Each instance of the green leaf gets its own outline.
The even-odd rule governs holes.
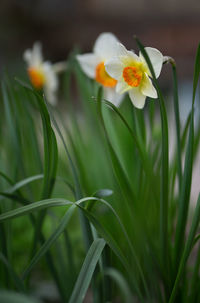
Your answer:
[[[197,86],[199,81],[200,69],[200,45],[199,43],[196,55],[195,64],[194,70],[193,83],[193,89],[192,104],[194,105],[196,93]]]
[[[19,164],[20,165],[21,165],[20,169],[24,168],[23,167],[23,165],[21,157],[20,142],[19,131],[14,114],[14,112],[11,100],[7,86],[3,81],[2,84],[2,89],[3,99],[5,111],[5,115],[7,124],[8,131],[9,136],[8,137],[9,143],[10,141],[15,152],[15,160],[14,164],[17,168]]]
[[[138,154],[139,156],[145,172],[148,178],[149,178],[149,183],[150,181],[153,185],[154,177],[153,179],[154,175],[152,164],[150,161],[149,156],[149,154],[147,154],[145,145],[141,139],[139,138],[141,137],[137,137],[124,117],[120,112],[116,106],[109,101],[104,99],[102,99],[101,102],[103,103],[113,110],[117,115],[125,126],[127,130],[128,130],[138,151]],[[155,188],[156,187],[152,186],[152,190],[156,198],[156,193]],[[142,128],[144,128],[144,124],[142,127]],[[144,129],[143,129],[143,133],[144,131]],[[143,135],[145,138],[144,134]]]
[[[53,130],[51,126],[49,114],[45,104],[44,99],[39,93],[34,90],[28,85],[22,81],[17,79],[16,79],[23,87],[35,95],[39,109],[42,120],[43,129],[44,143],[44,170],[43,189],[42,198],[46,198],[50,197],[53,188],[55,175],[56,174],[57,164],[58,153],[57,148],[57,143],[55,135]]]
[[[33,181],[39,180],[43,178],[43,175],[41,174],[39,175],[37,175],[26,178],[18,182],[11,187],[7,189],[4,193],[7,194],[5,193],[11,194],[23,187],[30,183],[35,182]],[[1,201],[1,196],[0,199]]]
[[[82,192],[78,174],[77,169],[73,162],[70,154],[68,149],[61,131],[54,117],[51,109],[49,105],[47,103],[47,105],[52,122],[63,144],[70,166],[72,173],[75,186],[75,199],[81,199],[83,195]],[[80,211],[79,215],[82,229],[85,246],[86,250],[88,249],[92,242],[92,234],[91,229],[89,223],[82,214]]]
[[[199,246],[197,254],[196,261],[194,264],[193,272],[192,275],[191,284],[190,293],[189,302],[192,303],[196,303],[197,301],[197,297],[199,294],[199,277],[200,259],[200,248]],[[195,242],[196,238],[197,239],[199,235],[194,239],[194,243]],[[193,243],[193,248],[194,246],[194,244]]]
[[[132,272],[130,266],[130,265],[127,259],[123,254],[118,244],[115,240],[94,215],[92,214],[88,211],[80,206],[79,206],[90,221],[94,226],[97,231],[104,239],[114,253],[119,259],[123,265],[127,272],[131,278],[135,289],[142,302],[143,302],[142,295],[138,286],[138,282],[136,281],[135,277],[132,276]],[[143,274],[140,269],[140,267],[139,266],[139,270],[148,296],[148,290],[146,286],[146,283],[144,279]],[[119,219],[117,215],[117,218],[119,221],[123,231],[126,237],[127,237],[127,235],[124,229],[124,228]],[[107,205],[106,201],[101,200],[99,199],[98,201],[106,204]],[[136,259],[136,263],[138,266],[138,263]],[[81,204],[77,202],[76,204]]]
[[[101,105],[102,95],[102,87],[100,87],[98,92],[97,101],[98,112],[99,116],[105,135],[109,151],[110,157],[112,162],[113,170],[114,172],[119,185],[121,188],[124,198],[127,203],[127,206],[131,213],[131,206],[129,205],[133,205],[136,198],[134,191],[130,183],[127,175],[123,168],[117,155],[110,141],[109,136],[106,129],[102,113]]]
[[[118,108],[113,104],[110,101],[103,99],[100,101],[102,102],[110,108],[115,112],[126,127],[132,137],[135,144],[138,149],[138,150],[140,154],[142,160],[144,156],[144,146],[141,146],[141,142],[139,141],[138,140],[133,131],[124,117],[120,112]]]
[[[169,301],[169,303],[173,303],[176,297],[176,294],[178,289],[179,283],[181,279],[184,269],[192,248],[196,232],[199,224],[200,218],[200,195],[199,195],[193,218],[192,223],[188,237],[183,253],[181,258],[180,263],[178,270],[178,271],[174,285]]]
[[[73,204],[73,202],[63,199],[45,199],[47,200],[43,200],[36,202],[30,204],[7,212],[0,215],[0,222],[4,221],[8,219],[14,218],[31,213],[37,210],[39,210],[46,209],[50,207],[62,206],[66,206],[72,204]]]
[[[127,282],[124,278],[122,274],[114,268],[107,268],[105,271],[105,275],[107,275],[111,277],[114,280],[118,287],[121,291],[125,303],[129,303],[133,302],[133,300],[131,292],[129,286]]]
[[[199,79],[200,69],[200,45],[199,45],[196,56],[194,71],[193,89],[192,104],[189,135],[185,159],[184,173],[183,178],[181,192],[180,196],[178,216],[176,232],[175,237],[175,270],[177,270],[179,263],[180,258],[183,247],[185,234],[186,225],[187,221],[189,204],[190,195],[192,179],[193,156],[194,144],[194,104],[196,93],[197,84]]]
[[[191,187],[192,177],[193,154],[193,153],[194,131],[193,110],[190,122],[190,128],[188,141],[185,159],[184,171],[180,196],[179,204],[178,217],[175,238],[175,265],[177,269],[179,262],[181,254],[183,248],[183,244],[185,235],[186,224],[187,220],[189,203]]]
[[[74,164],[71,157],[70,153],[66,144],[64,138],[60,129],[58,125],[58,124],[55,119],[52,111],[49,105],[47,103],[47,105],[51,119],[52,122],[63,144],[70,166],[72,173],[75,186],[75,194],[76,194],[75,198],[78,199],[82,198],[82,193],[81,188],[77,171],[77,169]]]
[[[193,246],[195,246],[197,242],[198,242],[200,238],[200,234],[199,234],[195,237],[194,241]]]
[[[26,296],[25,295],[14,292],[7,291],[1,290],[0,293],[0,302],[3,303],[39,303],[41,302],[37,300]]]
[[[15,286],[19,291],[24,292],[25,292],[25,288],[22,281],[15,272],[12,266],[1,252],[0,253],[0,260],[3,262],[7,269],[10,275],[10,276],[14,282]],[[2,302],[1,300],[0,302]]]
[[[106,242],[102,239],[95,239],[90,248],[85,259],[80,272],[69,301],[69,303],[82,303],[83,301],[91,281],[95,268],[105,246]]]
[[[33,257],[28,266],[25,270],[22,277],[23,277],[24,280],[33,268],[39,261],[50,248],[55,242],[64,230],[66,227],[76,207],[75,205],[72,205],[67,211],[65,215],[64,215],[56,229],[52,234],[42,245],[39,250],[34,257]]]
[[[28,202],[25,198],[21,197],[21,196],[8,193],[0,192],[0,197],[1,195],[0,199],[0,201],[2,197],[3,197],[17,201],[23,204],[24,205],[26,205]]]
[[[101,189],[92,194],[92,196],[99,198],[102,198],[107,197],[113,194],[113,191],[109,189]],[[92,209],[95,205],[95,203],[89,203],[86,205],[86,209],[89,211],[93,210]]]
[[[153,79],[158,95],[159,104],[160,108],[161,119],[162,133],[162,157],[161,188],[161,192],[160,215],[160,238],[162,254],[162,259],[163,269],[166,268],[166,275],[169,276],[169,259],[168,226],[168,206],[169,184],[169,160],[168,131],[168,124],[166,110],[163,96],[158,84],[152,64],[143,45],[139,40],[140,39],[135,38],[138,46],[147,63]]]
[[[97,198],[102,198],[110,196],[113,194],[113,191],[109,189],[101,189],[97,191],[91,196],[99,197]]]
[[[38,210],[45,209],[51,207],[64,206],[71,205],[75,204],[75,202],[70,201],[65,199],[59,198],[53,198],[51,199],[47,199],[35,202],[30,204],[4,213],[0,215],[0,222],[2,222],[8,219],[11,219],[28,214]],[[76,201],[76,205],[77,204],[83,203],[87,201],[91,200],[95,201],[98,200],[106,204],[108,204],[106,201],[99,199],[95,197],[87,197]]]
[[[176,127],[176,133],[177,151],[177,164],[178,170],[179,188],[179,193],[181,189],[182,179],[182,173],[181,154],[181,148],[180,129],[180,119],[179,104],[178,89],[177,80],[177,76],[176,67],[175,63],[171,62],[173,74],[173,82],[174,88],[173,86],[174,102],[174,108]]]
[[[13,185],[13,182],[12,181],[7,175],[0,171],[0,176],[4,178],[10,185]]]

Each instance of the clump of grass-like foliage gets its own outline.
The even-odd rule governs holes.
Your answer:
[[[173,157],[169,162],[168,114],[166,110],[166,101],[160,88],[148,56],[142,44],[136,39],[137,44],[149,66],[158,95],[158,100],[149,100],[144,111],[134,108],[127,96],[119,109],[102,97],[102,89],[82,73],[73,53],[68,60],[68,66],[63,82],[66,103],[55,109],[48,104],[43,95],[21,80],[10,81],[6,76],[2,82],[0,143],[1,143],[0,175],[1,180],[0,197],[0,248],[0,302],[37,302],[37,299],[31,298],[36,280],[52,279],[58,289],[60,302],[82,303],[87,293],[91,294],[94,302],[160,302],[180,302],[195,303],[200,301],[200,252],[198,231],[200,218],[200,197],[194,210],[190,205],[190,194],[194,164],[198,151],[200,139],[200,123],[194,131],[194,116],[196,91],[199,83],[200,61],[200,48],[198,48],[194,67],[193,94],[188,102],[191,109],[187,120],[181,125],[179,114],[179,106],[176,67],[174,61],[170,60],[173,83],[176,142]],[[80,103],[76,106],[71,84],[76,79]]]

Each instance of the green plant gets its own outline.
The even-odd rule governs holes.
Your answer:
[[[149,67],[158,96],[158,101],[149,100],[144,111],[134,108],[127,96],[119,109],[103,97],[102,88],[83,74],[75,58],[76,53],[71,54],[63,83],[67,110],[52,107],[46,101],[43,95],[21,80],[11,84],[7,77],[2,85],[2,91],[5,117],[2,117],[0,135],[2,154],[0,162],[0,175],[2,182],[0,195],[1,203],[0,228],[1,238],[0,268],[1,288],[26,293],[30,292],[35,275],[41,271],[41,279],[52,277],[55,282],[62,302],[82,302],[89,288],[92,294],[94,302],[113,302],[119,297],[122,302],[196,302],[200,301],[199,282],[200,250],[197,244],[199,240],[198,229],[200,217],[200,197],[194,210],[189,207],[192,175],[200,140],[200,125],[194,131],[194,105],[200,70],[200,46],[197,51],[193,83],[193,95],[190,102],[191,110],[185,125],[181,125],[180,120],[176,67],[175,63],[170,57],[168,61],[172,68],[176,138],[175,150],[172,158],[169,162],[168,113],[165,100],[148,55],[140,41],[136,37],[136,42]],[[74,75],[76,80],[80,102],[77,109],[73,101],[71,86]],[[193,254],[194,261],[187,260]]]

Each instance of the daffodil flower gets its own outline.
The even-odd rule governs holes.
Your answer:
[[[106,61],[105,66],[107,72],[110,76],[118,81],[116,87],[116,92],[120,94],[128,92],[131,100],[134,106],[140,109],[144,107],[146,97],[157,98],[157,92],[152,83],[151,78],[151,73],[145,60],[141,53],[137,56],[133,51],[128,51],[122,44],[118,44],[117,51],[118,55]],[[157,79],[160,74],[163,62],[163,56],[160,51],[154,48],[146,47],[145,49],[151,61],[156,77]]]
[[[119,106],[123,96],[116,93],[115,88],[117,84],[117,80],[116,80],[109,75],[108,74],[105,69],[105,62],[118,54],[117,50],[119,43],[118,39],[111,33],[101,33],[95,43],[93,48],[93,52],[81,55],[77,55],[77,59],[82,69],[87,76],[95,80],[104,87],[104,98],[113,103],[114,105]]]
[[[52,105],[56,105],[56,92],[58,88],[58,83],[57,72],[62,70],[67,67],[66,66],[63,62],[61,67],[61,63],[56,64],[54,65],[52,64],[48,61],[43,61],[41,46],[40,42],[36,42],[33,46],[33,50],[29,49],[24,52],[24,59],[26,62],[28,67],[27,70],[30,80],[35,89],[39,90],[43,89],[45,95],[47,99]]]

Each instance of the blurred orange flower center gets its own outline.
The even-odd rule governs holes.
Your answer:
[[[142,79],[143,73],[138,67],[136,67],[128,66],[123,69],[123,77],[126,83],[131,86],[133,87],[137,87],[139,86]]]
[[[96,68],[96,75],[95,80],[99,83],[106,87],[115,87],[115,86],[117,82],[116,80],[109,76],[105,69],[105,67],[104,62],[102,62],[98,64]]]
[[[28,70],[28,74],[31,82],[33,86],[37,89],[41,89],[44,85],[45,81],[45,77],[43,72],[42,71],[42,70],[34,68],[29,68]]]

